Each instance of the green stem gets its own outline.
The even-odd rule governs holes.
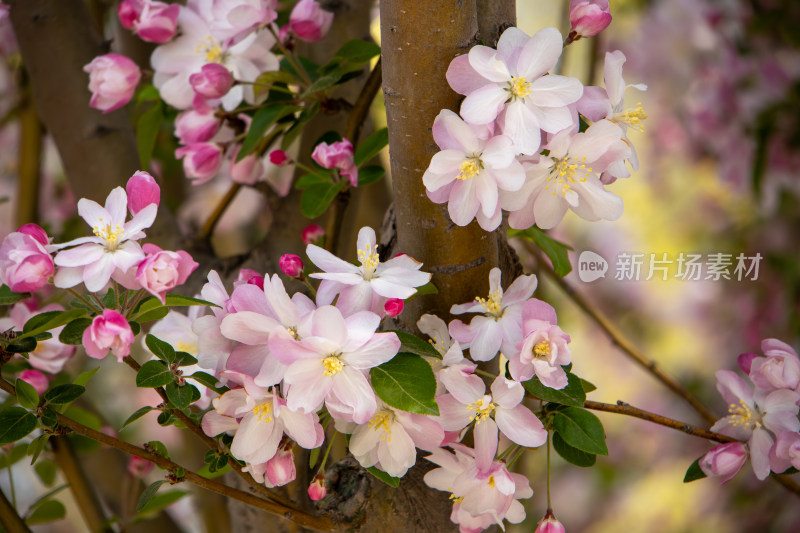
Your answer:
[[[2,524],[9,533],[31,533],[31,531],[16,511],[16,506],[9,502],[5,495],[0,490],[0,524]]]
[[[321,463],[318,472],[323,472],[330,452],[336,436],[338,433],[335,429],[329,440],[328,446],[324,455]]]
[[[547,436],[547,440],[546,444],[547,448],[547,458],[546,456],[547,464],[547,501],[547,508],[550,509],[552,508],[551,503],[551,433],[552,432],[548,431]]]
[[[9,465],[8,468],[9,481],[11,497],[11,501],[14,508],[16,508],[17,504],[15,486],[12,469],[12,465]]]
[[[67,291],[77,298],[85,304],[97,314],[102,314],[102,309],[97,309],[92,303],[72,289],[68,287]]]
[[[486,371],[482,370],[478,367],[475,371],[476,374],[492,379],[496,379],[498,376]]]
[[[308,287],[311,292],[312,295],[315,299],[316,295],[316,290],[313,286],[309,281],[308,277],[304,276],[303,277],[302,282]]]

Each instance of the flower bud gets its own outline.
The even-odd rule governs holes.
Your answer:
[[[214,143],[200,142],[178,148],[175,152],[176,158],[184,158],[183,163],[184,171],[187,177],[195,180],[192,184],[197,185],[207,182],[212,179],[218,171],[222,162],[222,151],[219,146]]]
[[[47,236],[44,230],[34,224],[27,224],[18,231],[8,234],[0,245],[0,283],[7,285],[12,291],[21,293],[35,291],[47,284],[50,277],[54,272],[54,264],[51,256],[44,247],[48,242]]]
[[[589,37],[597,34],[608,26],[612,19],[608,0],[571,0],[569,11],[569,18],[571,26],[571,32],[569,40],[576,40],[582,37]]]
[[[237,278],[234,282],[234,287],[244,284],[256,285],[263,290],[264,286],[264,277],[256,271],[251,269],[244,268],[239,271]]]
[[[282,445],[278,450],[275,456],[267,462],[265,475],[272,486],[282,486],[287,484],[296,479],[296,472],[294,460],[290,446],[285,450]]]
[[[288,157],[285,151],[278,149],[270,152],[269,157],[271,163],[277,166],[283,166],[288,162]]]
[[[236,161],[241,146],[237,144],[232,151],[231,158],[230,174],[233,181],[239,183],[249,185],[253,185],[259,181],[264,173],[264,167],[261,159],[254,154],[249,154],[239,161]]]
[[[310,224],[303,230],[301,236],[302,240],[306,245],[311,244],[317,244],[324,238],[325,234],[324,229],[320,226],[316,224]]]
[[[548,509],[544,517],[538,525],[534,533],[565,533],[565,528],[555,517],[551,509]]]
[[[210,63],[203,65],[200,72],[189,75],[189,81],[196,94],[208,99],[216,99],[221,98],[227,94],[233,84],[233,79],[229,70],[221,64],[215,63]]]
[[[292,278],[299,278],[302,274],[304,265],[300,257],[293,254],[283,254],[279,260],[279,267],[283,273]]]
[[[185,283],[191,273],[199,266],[187,252],[181,250],[176,252],[163,250],[153,244],[148,243],[142,247],[146,255],[137,268],[135,278],[137,283],[143,288],[155,296],[164,304],[166,293],[179,285]]]
[[[358,186],[358,169],[353,160],[354,152],[353,147],[349,140],[343,139],[342,141],[336,142],[329,145],[323,142],[316,146],[311,156],[314,161],[324,168],[329,169],[337,168],[341,176],[348,178],[353,187]]]
[[[325,484],[324,478],[321,474],[317,474],[309,486],[308,491],[309,498],[313,501],[318,501],[324,498],[327,494],[327,490]]]
[[[332,24],[334,15],[327,11],[323,10],[318,2],[314,0],[300,0],[293,9],[290,15],[289,25],[292,32],[300,39],[309,42],[316,42],[324,38],[327,34]]]
[[[90,106],[106,113],[119,109],[129,102],[141,77],[141,73],[137,65],[127,57],[113,53],[97,57],[82,69],[90,75],[89,89],[92,93]]]
[[[45,230],[36,224],[32,223],[28,223],[20,227],[17,231],[30,236],[40,243],[45,246],[49,244],[50,240]]]
[[[149,173],[142,171],[137,171],[128,181],[126,185],[126,190],[129,210],[134,215],[149,205],[154,204],[159,205],[160,201],[160,188],[155,180]]]
[[[132,476],[141,478],[147,475],[153,470],[154,464],[147,460],[134,455],[129,458],[127,469]]]
[[[702,471],[708,476],[722,476],[722,484],[726,483],[736,475],[745,463],[747,458],[747,452],[744,446],[741,442],[735,442],[731,443],[727,443],[716,446],[700,459],[699,464]]]
[[[19,378],[26,382],[33,387],[40,396],[47,391],[49,384],[48,378],[41,372],[37,370],[28,369],[20,373]]]
[[[82,343],[90,357],[102,360],[110,349],[120,362],[126,356],[130,354],[130,346],[134,339],[134,335],[125,317],[115,310],[105,309],[102,315],[96,316],[89,327],[83,332]]]
[[[167,4],[162,2],[146,0],[137,20],[134,23],[134,31],[142,40],[155,43],[162,44],[167,42],[173,38],[177,32],[177,21],[180,11],[180,6],[177,4]]]
[[[737,363],[739,367],[745,374],[749,374],[751,369],[752,364],[755,359],[759,357],[757,354],[750,352],[739,354],[737,359]]]
[[[216,134],[220,127],[220,121],[215,115],[213,110],[206,105],[204,109],[193,109],[181,112],[177,117],[175,121],[175,135],[179,140],[181,144],[188,145],[194,143],[200,143],[208,141]]]
[[[397,298],[391,298],[385,303],[384,308],[385,311],[388,316],[393,318],[401,314],[404,308],[404,300]]]
[[[132,30],[134,29],[135,22],[138,20],[141,9],[142,0],[123,0],[118,6],[118,15],[122,26],[127,29]]]

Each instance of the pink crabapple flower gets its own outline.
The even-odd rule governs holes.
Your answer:
[[[120,187],[116,187],[107,198],[104,207],[93,201],[83,198],[78,201],[78,213],[92,228],[94,236],[75,239],[66,243],[48,246],[52,250],[60,250],[53,261],[59,268],[54,278],[55,287],[69,288],[83,282],[89,292],[96,292],[102,289],[112,277],[121,277],[142,260],[145,255],[137,240],[144,237],[143,229],[150,227],[155,218],[158,205],[152,202],[136,213],[131,220],[126,222],[127,206],[127,193]]]
[[[204,143],[211,140],[216,134],[220,128],[221,124],[219,119],[211,108],[207,106],[200,106],[179,113],[175,121],[175,135],[183,145],[189,145],[195,143]]]
[[[322,280],[317,292],[317,304],[321,306],[331,304],[338,293],[337,307],[345,316],[365,309],[379,315],[382,311],[384,303],[390,298],[406,299],[416,293],[416,288],[430,282],[431,274],[419,271],[422,265],[406,254],[399,255],[385,262],[380,261],[377,248],[375,231],[369,227],[363,227],[359,232],[357,242],[357,256],[361,264],[357,266],[340,259],[329,252],[313,244],[307,246],[306,253],[311,262],[324,272],[311,274],[310,277]]]
[[[522,312],[524,303],[531,297],[537,286],[538,282],[535,275],[521,276],[514,280],[504,294],[501,284],[501,272],[499,268],[492,268],[489,277],[489,294],[487,299],[477,297],[473,302],[451,306],[450,314],[481,313],[472,319],[468,327],[459,320],[452,321],[449,328],[450,333],[464,348],[469,347],[472,359],[476,361],[491,361],[500,350],[505,354],[515,353],[517,347],[522,340]]]
[[[14,292],[22,293],[37,291],[47,284],[55,269],[53,259],[45,247],[49,244],[49,239],[43,229],[34,224],[26,224],[5,237],[0,245],[0,284],[6,285]]]
[[[313,501],[318,501],[322,499],[326,496],[327,492],[326,486],[324,478],[321,474],[317,474],[308,488],[308,494],[309,498]]]
[[[260,26],[266,26],[277,19],[277,0],[189,0],[187,5],[194,10],[207,22],[212,33],[221,41],[229,41],[235,43],[241,41]]]
[[[773,471],[779,473],[783,472],[791,466],[800,470],[800,433],[784,431],[778,433],[775,445],[770,456],[770,464]]]
[[[234,182],[253,186],[261,179],[264,174],[264,166],[261,158],[254,154],[250,154],[237,161],[241,146],[235,144],[230,151],[230,164],[229,173],[231,178]]]
[[[210,181],[217,173],[222,163],[222,150],[219,145],[209,142],[197,142],[176,149],[175,153],[175,157],[179,159],[183,157],[183,167],[187,178],[192,179],[192,185],[199,185]]]
[[[166,293],[178,286],[184,284],[190,275],[199,265],[187,252],[180,250],[176,252],[163,250],[153,244],[142,245],[146,256],[138,265],[135,277],[137,283],[143,288],[158,298],[164,305]]]
[[[349,179],[350,184],[354,187],[358,187],[358,169],[353,160],[354,154],[353,146],[348,139],[329,144],[324,142],[317,145],[314,150],[311,156],[314,161],[324,168],[329,169],[338,169],[340,175]]]
[[[751,360],[748,374],[750,378],[757,387],[764,390],[790,389],[800,391],[800,360],[795,350],[790,346],[777,339],[766,339],[762,341],[761,348],[766,357],[755,357]]]
[[[295,6],[290,14],[289,27],[294,34],[300,39],[307,42],[316,42],[324,38],[327,34],[333,22],[334,14],[323,9],[316,0],[300,0]]]
[[[283,486],[295,480],[296,478],[296,471],[294,459],[292,451],[293,443],[284,437],[284,441],[279,448],[275,456],[266,462],[265,475],[269,484],[273,487]]]
[[[96,316],[89,327],[83,332],[82,343],[86,350],[87,355],[96,359],[103,359],[110,349],[120,362],[130,353],[130,346],[134,339],[134,335],[125,317],[115,310],[105,309],[102,315]]]
[[[770,452],[775,440],[775,435],[783,431],[796,432],[800,431],[800,419],[798,419],[798,403],[800,396],[797,392],[786,389],[771,391],[755,390],[741,377],[732,371],[722,369],[716,373],[718,390],[729,407],[729,415],[719,420],[712,426],[711,430],[747,442],[752,466],[757,478],[763,481],[770,473]]]
[[[384,306],[384,310],[387,316],[394,318],[401,314],[404,308],[404,300],[397,298],[392,298],[386,301]]]
[[[423,175],[423,183],[430,199],[436,203],[448,202],[448,211],[453,222],[460,226],[466,226],[476,217],[480,226],[488,232],[498,227],[502,219],[499,190],[512,192],[520,190],[525,180],[525,170],[515,157],[515,149],[511,138],[504,135],[488,136],[487,128],[468,124],[450,110],[442,110],[434,121],[433,130],[434,139],[442,151],[434,155],[428,168]]]
[[[121,24],[127,29],[133,30],[141,39],[158,44],[162,44],[172,39],[177,31],[177,21],[181,7],[176,4],[168,4],[152,0],[123,0],[118,7],[118,13]]]
[[[193,73],[189,77],[189,81],[196,94],[206,99],[219,99],[225,96],[233,85],[234,81],[229,70],[222,65],[217,63],[209,63],[202,66],[200,72]]]
[[[576,34],[575,40],[582,37],[590,37],[599,33],[609,25],[612,19],[608,0],[571,0],[569,8],[569,19],[571,26],[571,31]]]
[[[134,455],[129,458],[127,469],[130,475],[139,478],[143,478],[153,470],[154,464],[147,460]]]
[[[538,525],[534,533],[565,533],[565,528],[554,515],[552,509],[548,509],[545,515]]]
[[[131,60],[124,56],[112,53],[95,58],[82,69],[90,75],[89,90],[93,93],[89,106],[107,113],[116,110],[124,106],[131,100],[141,76],[140,68]]]
[[[537,299],[533,298],[525,302],[522,312],[523,334],[524,338],[517,352],[509,358],[509,371],[513,379],[521,382],[530,380],[534,375],[538,377],[542,384],[553,389],[562,389],[568,385],[567,376],[562,366],[571,363],[571,352],[569,347],[570,337],[557,326],[557,319],[555,311],[550,305]]]
[[[513,141],[516,154],[534,155],[539,149],[542,129],[549,134],[574,126],[577,118],[568,106],[581,98],[583,85],[576,79],[558,75],[546,75],[555,65],[562,52],[562,36],[556,28],[544,28],[531,37],[515,27],[509,27],[500,37],[496,50],[482,45],[475,46],[466,54],[455,58],[450,64],[446,76],[451,87],[458,93],[466,96],[461,106],[461,115],[467,123],[488,125],[498,120],[503,134]]]
[[[64,326],[52,330],[53,337],[49,339],[38,341],[35,349],[28,354],[28,361],[35,369],[54,374],[59,373],[69,358],[73,356],[76,350],[76,346],[66,345],[59,341],[58,337]],[[5,331],[12,328],[18,331],[22,330],[26,322],[35,315],[51,311],[64,311],[63,305],[55,304],[49,304],[39,309],[33,299],[28,299],[12,305],[7,318],[0,318],[0,331]]]
[[[48,378],[40,371],[31,369],[27,369],[20,373],[19,378],[33,387],[34,389],[40,396],[47,391],[49,384]]]
[[[374,414],[377,408],[376,397],[367,377],[369,369],[389,361],[395,356],[400,347],[400,341],[395,333],[375,333],[381,321],[379,315],[366,311],[358,312],[344,318],[338,308],[325,305],[311,312],[311,334],[298,341],[291,337],[271,336],[269,340],[269,351],[280,361],[288,366],[283,381],[289,385],[287,400],[289,408],[313,414],[324,402],[329,409],[352,416],[352,420],[358,424],[366,424]]]
[[[144,171],[137,171],[128,181],[126,185],[126,189],[128,208],[131,214],[135,215],[149,205],[153,204],[158,206],[160,202],[160,188],[154,178],[148,173]]]
[[[291,278],[299,278],[302,274],[304,265],[300,257],[294,254],[283,254],[279,260],[279,267],[284,274]]]
[[[310,224],[304,228],[301,234],[301,239],[305,245],[314,244],[319,244],[320,240],[325,236],[325,230],[320,226],[316,224]]]
[[[708,476],[721,476],[722,480],[721,484],[727,483],[739,472],[746,461],[747,457],[747,451],[744,445],[740,442],[719,444],[700,459],[699,464],[702,471]]]

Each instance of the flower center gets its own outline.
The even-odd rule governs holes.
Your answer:
[[[287,331],[294,339],[299,341],[300,337],[297,329],[298,328],[293,326],[293,327],[286,328]]]
[[[618,113],[615,113],[612,120],[615,122],[622,123],[633,127],[643,133],[644,129],[642,123],[648,117],[644,111],[641,103],[637,103],[635,108],[630,108]]]
[[[451,493],[449,497],[450,500],[452,500],[454,505],[460,504],[463,500],[465,496],[455,496],[457,495]]]
[[[390,442],[391,440],[391,422],[393,421],[394,417],[393,413],[389,411],[381,411],[373,416],[368,423],[368,426],[375,431],[384,431],[380,439]]]
[[[256,417],[260,422],[267,423],[272,422],[273,419],[272,414],[273,406],[271,400],[257,405],[253,408],[253,412]]]
[[[511,95],[511,100],[522,99],[528,96],[531,91],[531,83],[527,81],[525,77],[512,77],[507,90]]]
[[[546,359],[550,355],[551,351],[551,347],[548,341],[541,341],[533,346],[532,351],[533,357],[536,359]]]
[[[470,417],[471,422],[473,420],[477,423],[479,423],[491,416],[497,405],[491,402],[491,396],[487,395],[472,404],[467,405],[468,410],[474,411],[474,415]]]
[[[370,243],[367,243],[365,249],[359,249],[357,252],[358,260],[362,263],[363,279],[368,280],[372,279],[376,269],[380,262],[378,253],[377,252],[377,246],[373,249]]]
[[[488,299],[477,297],[474,299],[481,304],[485,310],[486,314],[493,316],[497,320],[502,317],[503,312],[502,301],[502,291],[499,289],[489,295]]]
[[[740,398],[739,404],[730,404],[728,409],[730,422],[733,426],[752,430],[761,425],[760,419],[754,411]]]
[[[435,335],[433,338],[428,340],[428,341],[441,355],[445,355],[446,351],[446,346],[444,342],[439,340]]]
[[[332,376],[340,372],[343,368],[344,364],[339,357],[342,354],[333,354],[323,359],[324,373],[325,376]]]
[[[459,173],[457,176],[457,180],[466,180],[475,177],[484,168],[482,162],[478,156],[471,156],[463,161],[459,168]]]
[[[493,475],[491,475],[488,480],[488,484],[491,488],[495,488],[495,480]]]
[[[586,156],[579,160],[568,157],[561,159],[554,159],[554,164],[547,179],[548,185],[544,186],[546,190],[550,188],[551,184],[557,189],[560,185],[562,196],[566,196],[567,193],[572,190],[572,185],[577,182],[585,182],[588,175],[594,170],[586,165]],[[557,190],[552,190],[552,194],[555,195]]]
[[[211,36],[206,36],[204,41],[197,45],[195,49],[195,53],[204,54],[207,63],[217,63],[222,64],[224,59],[224,53],[221,44]]]
[[[123,226],[119,223],[117,223],[112,227],[112,223],[106,223],[105,226],[95,226],[92,228],[95,236],[102,238],[105,242],[106,248],[112,251],[116,249],[124,232]],[[99,221],[102,223],[104,219],[100,218]]]

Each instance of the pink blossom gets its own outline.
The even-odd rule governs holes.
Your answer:
[[[273,486],[282,486],[288,484],[296,479],[296,471],[292,449],[292,442],[284,437],[284,443],[279,448],[275,456],[268,461],[267,460],[265,473],[269,484]]]
[[[552,509],[548,509],[545,515],[538,525],[534,533],[565,533],[565,529],[564,527],[553,514]]]
[[[129,102],[142,75],[138,67],[130,58],[114,53],[96,57],[82,69],[90,75],[89,89],[92,93],[90,106],[106,113],[119,109]]]
[[[177,30],[177,21],[181,7],[176,4],[168,4],[152,0],[123,0],[118,7],[118,13],[122,26],[133,31],[143,40],[160,44],[169,41],[175,34]]]
[[[151,472],[155,465],[151,462],[134,455],[129,458],[127,469],[132,476],[140,478],[145,476]]]
[[[327,492],[326,486],[324,478],[321,474],[317,474],[308,488],[308,494],[309,498],[313,501],[318,501],[322,499],[326,496]]]
[[[316,146],[311,156],[314,161],[324,168],[329,169],[338,169],[341,176],[348,178],[353,187],[358,187],[358,169],[354,162],[353,158],[354,152],[353,147],[349,140],[345,139],[330,144],[323,142]]]
[[[450,392],[460,403],[470,403],[473,398],[481,397],[485,391],[485,386],[482,380],[474,374],[477,365],[463,356],[463,352],[459,342],[451,337],[447,326],[444,321],[435,315],[426,314],[421,316],[417,323],[418,330],[430,337],[430,344],[442,355],[442,359],[428,359],[432,366],[437,380],[437,396]]]
[[[90,357],[97,359],[103,359],[110,349],[120,362],[130,353],[130,346],[134,339],[134,335],[125,317],[115,310],[105,309],[102,315],[96,316],[89,327],[83,332],[82,343]]]
[[[77,347],[63,344],[58,340],[58,336],[63,329],[63,326],[52,330],[53,337],[49,339],[38,341],[35,349],[28,354],[28,362],[36,369],[54,374],[60,372],[68,359],[74,355]],[[64,310],[63,306],[56,304],[50,304],[38,309],[34,300],[30,299],[19,302],[12,306],[8,317],[0,319],[0,331],[5,331],[9,329],[22,330],[26,322],[32,317],[43,312]]]
[[[54,272],[54,264],[53,259],[44,246],[50,243],[43,229],[34,224],[26,224],[17,231],[9,234],[5,237],[0,245],[0,283],[8,286],[12,291],[20,293],[36,291],[46,285]]]
[[[739,442],[719,444],[700,459],[699,465],[703,472],[708,476],[722,476],[722,484],[728,482],[739,472],[746,461],[747,457],[747,451],[744,445]]]
[[[294,254],[283,254],[279,260],[279,267],[284,274],[291,278],[296,278],[301,277],[304,266],[300,257]]]
[[[37,370],[28,369],[20,373],[19,378],[31,385],[40,396],[47,391],[49,384],[48,378],[41,372]]]
[[[771,470],[778,473],[783,472],[791,466],[800,470],[800,433],[796,432],[783,431],[778,433],[775,445],[770,456],[770,462]]]
[[[278,149],[270,152],[269,159],[271,163],[277,166],[282,166],[286,164],[288,160],[288,157],[285,151]]]
[[[187,5],[196,11],[207,23],[210,31],[217,39],[236,43],[244,39],[260,26],[266,26],[277,18],[277,0],[191,0]]]
[[[790,346],[777,339],[764,339],[761,346],[766,357],[755,357],[751,362],[749,373],[749,377],[757,387],[767,390],[784,389],[797,390],[800,386],[800,360],[795,350]]]
[[[308,245],[311,244],[319,244],[319,242],[325,235],[325,230],[320,226],[316,224],[310,224],[304,228],[301,234],[301,238],[304,244]]]
[[[189,81],[195,93],[207,99],[218,99],[226,95],[233,85],[234,81],[229,70],[221,64],[215,63],[209,63],[202,66],[200,72],[194,73],[189,76]]]
[[[199,265],[187,252],[181,250],[176,252],[163,250],[153,244],[147,244],[143,245],[143,250],[146,254],[145,258],[139,263],[135,277],[140,286],[158,298],[164,304],[166,293],[179,285],[185,283],[189,276]]]
[[[571,0],[569,10],[569,18],[571,26],[571,30],[577,35],[576,39],[582,37],[588,37],[596,35],[608,26],[612,19],[608,0]]]
[[[234,182],[248,185],[254,185],[261,179],[264,174],[264,166],[261,158],[254,154],[250,154],[238,161],[237,160],[241,145],[235,145],[230,153],[231,162],[230,169],[230,174],[231,178]]]
[[[126,185],[128,208],[131,213],[135,215],[149,205],[154,204],[158,206],[160,202],[160,188],[154,178],[148,173],[144,171],[137,171],[128,181]]]
[[[254,285],[258,287],[263,290],[264,288],[264,283],[265,279],[263,275],[259,274],[257,271],[250,269],[244,268],[240,270],[237,279],[234,283],[234,286],[237,286],[237,283],[241,284],[241,282],[248,284]]]
[[[532,298],[525,303],[522,313],[524,339],[515,354],[509,358],[509,370],[513,378],[518,381],[527,381],[535,375],[545,386],[556,389],[562,389],[568,385],[568,379],[562,366],[571,363],[571,352],[569,347],[570,337],[557,326],[557,320],[555,311],[548,303]]]
[[[404,300],[396,298],[391,298],[385,303],[384,308],[386,315],[393,318],[401,314],[404,308]]]
[[[219,129],[221,124],[219,119],[211,108],[207,106],[202,106],[179,113],[175,121],[175,136],[179,139],[181,144],[188,145],[194,143],[204,143],[212,139]]]
[[[294,34],[302,40],[309,42],[316,42],[324,38],[327,34],[333,22],[334,14],[324,10],[316,0],[300,0],[293,9],[290,15],[289,27]]]
[[[208,142],[197,142],[178,148],[175,152],[175,158],[183,158],[183,165],[186,176],[193,180],[193,185],[198,185],[206,182],[212,179],[217,173],[222,163],[222,150],[217,144]]]

